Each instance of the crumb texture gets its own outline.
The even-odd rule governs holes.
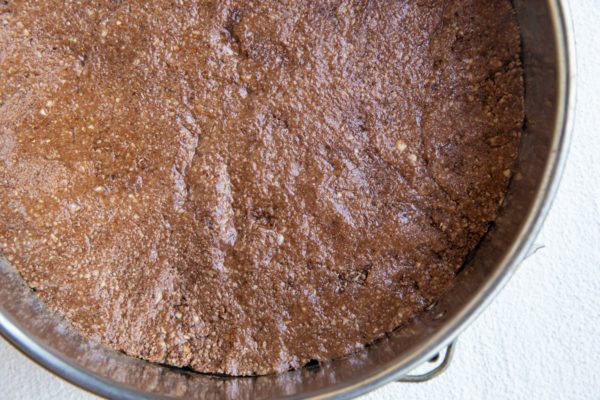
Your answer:
[[[0,2],[0,240],[2,252],[46,304],[88,337],[137,357],[206,372],[246,375],[273,373],[352,353],[412,318],[440,296],[497,215],[516,157],[524,114],[518,26],[509,0],[337,1],[205,1],[11,0]]]

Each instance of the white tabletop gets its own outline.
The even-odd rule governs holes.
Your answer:
[[[391,384],[365,397],[369,400],[384,399],[527,399],[600,399],[600,43],[600,0],[571,0],[570,5],[574,21],[578,64],[578,99],[574,137],[569,160],[558,196],[537,242],[544,247],[525,261],[507,287],[478,320],[461,335],[454,360],[447,372],[433,381],[422,384]],[[0,399],[65,399],[97,399],[93,396],[64,382],[37,366],[0,339]]]

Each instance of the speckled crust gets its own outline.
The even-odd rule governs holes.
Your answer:
[[[2,250],[44,302],[89,337],[134,356],[202,371],[240,375],[273,373],[299,367],[311,359],[324,360],[352,353],[407,321],[440,296],[496,216],[516,157],[524,110],[518,27],[509,0],[333,1],[209,1],[8,0],[0,3],[0,239]]]

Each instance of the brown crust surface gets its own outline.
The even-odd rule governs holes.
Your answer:
[[[240,375],[273,373],[299,367],[311,359],[324,360],[352,353],[412,318],[441,295],[496,216],[516,157],[523,118],[523,89],[517,21],[508,0],[338,1],[90,1],[0,1],[0,239],[2,250],[44,302],[85,335],[134,356],[206,372]]]

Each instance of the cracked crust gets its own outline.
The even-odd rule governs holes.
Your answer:
[[[518,27],[509,0],[305,2],[245,1],[185,2],[159,1],[22,1],[0,2],[0,199],[0,239],[2,250],[44,302],[85,335],[133,356],[205,372],[245,375],[273,373],[352,353],[411,319],[441,295],[496,216],[516,157],[523,118],[523,89]]]

